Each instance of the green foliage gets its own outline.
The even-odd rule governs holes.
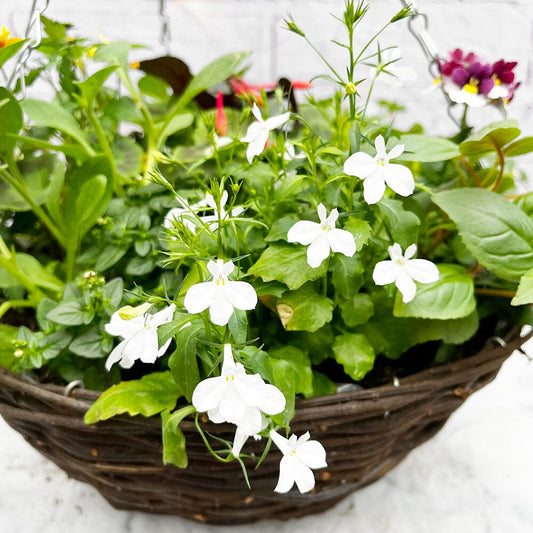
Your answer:
[[[532,304],[533,302],[533,268],[531,268],[522,275],[516,294],[512,300],[510,305],[519,306],[519,305]]]
[[[87,424],[91,424],[108,419],[119,414],[129,414],[130,416],[141,415],[149,417],[168,409],[173,409],[179,396],[179,388],[174,379],[171,372],[155,372],[137,380],[125,381],[113,386],[107,390],[99,397],[85,414],[84,419]]]
[[[342,365],[346,374],[355,380],[361,380],[374,365],[375,354],[373,348],[363,334],[345,333],[336,337],[332,347],[335,360]]]
[[[433,197],[433,201],[446,212],[455,223],[466,246],[480,263],[505,280],[517,281],[528,270],[533,267],[533,220],[529,218],[518,208],[493,192],[481,189],[459,189],[437,193]]]

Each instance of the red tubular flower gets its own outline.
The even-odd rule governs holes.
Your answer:
[[[223,103],[223,93],[219,92],[216,95],[216,111],[215,126],[215,130],[217,134],[222,136],[226,135],[228,124],[228,120],[224,110]]]

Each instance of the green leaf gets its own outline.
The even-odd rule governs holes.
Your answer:
[[[122,299],[123,293],[124,284],[122,278],[114,278],[105,284],[103,288],[103,293],[104,299],[108,300],[111,308],[117,308],[120,304]]]
[[[335,360],[343,366],[345,373],[355,380],[360,380],[373,368],[375,357],[374,349],[363,334],[345,333],[336,337],[332,347]]]
[[[200,379],[197,357],[197,343],[201,333],[205,330],[202,321],[191,321],[190,325],[184,324],[175,334],[176,348],[169,359],[168,364],[176,382],[179,383],[180,393],[184,395],[187,400],[191,401],[193,392]]]
[[[103,156],[97,156],[87,160],[76,172],[72,179],[65,200],[65,216],[66,226],[70,229],[69,240],[73,242],[82,238],[105,212],[113,193],[113,186],[112,171],[108,159]]]
[[[168,83],[159,77],[154,76],[150,75],[146,75],[139,80],[137,84],[140,92],[155,99],[160,100],[165,102],[168,100],[170,92],[170,87]]]
[[[445,161],[457,157],[461,155],[458,145],[447,139],[443,138],[426,136],[426,135],[408,134],[402,136],[400,142],[405,145],[404,152],[396,159],[399,161],[410,161],[426,163]]]
[[[94,61],[101,61],[120,66],[123,70],[127,71],[129,69],[128,62],[128,56],[131,50],[135,48],[142,48],[142,45],[137,45],[124,41],[117,41],[108,43],[100,45],[94,56]]]
[[[10,134],[18,134],[23,125],[23,116],[21,106],[14,96],[4,87],[0,87],[0,153],[11,153],[15,146],[16,140],[8,136]]]
[[[29,40],[25,39],[11,44],[0,49],[0,68],[12,57],[20,50],[21,50],[28,41]]]
[[[293,225],[299,221],[298,215],[292,213],[281,218],[276,220],[271,227],[269,232],[265,238],[265,242],[274,242],[280,240],[287,240],[287,232]]]
[[[69,346],[69,350],[73,353],[82,357],[92,359],[105,357],[107,355],[104,351],[101,345],[102,341],[102,336],[97,326],[93,328],[73,340]]]
[[[460,318],[470,315],[476,309],[476,301],[474,295],[474,285],[473,278],[465,272],[464,268],[458,265],[439,264],[438,267],[440,276],[438,281],[428,284],[418,284],[415,298],[407,304],[402,301],[402,295],[397,292],[394,307],[394,315],[400,317],[412,317],[444,320]]]
[[[501,149],[521,134],[518,124],[515,120],[507,120],[490,124],[471,136],[461,143],[459,147],[462,154],[478,156],[485,153],[496,150]]]
[[[67,301],[59,304],[51,311],[46,316],[47,319],[62,325],[81,325],[85,323],[86,315],[80,303],[76,301]]]
[[[42,126],[56,129],[70,136],[86,149],[88,153],[94,152],[87,141],[83,132],[74,118],[67,110],[60,105],[54,102],[47,102],[42,100],[30,99],[24,99],[21,104],[24,111],[36,126]]]
[[[365,246],[369,239],[372,234],[372,230],[368,222],[364,220],[359,219],[352,217],[350,217],[343,228],[353,234],[356,245],[356,248],[358,252]]]
[[[167,371],[151,373],[138,380],[125,381],[111,387],[102,393],[86,413],[84,419],[85,423],[90,424],[105,420],[117,415],[127,413],[132,416],[140,414],[147,418],[167,409],[173,409],[179,396],[179,387],[174,380],[172,373]]]
[[[61,292],[64,287],[64,283],[50,272],[43,267],[35,257],[21,252],[15,254],[16,265],[22,274],[29,278],[34,284],[42,288],[57,292]],[[0,288],[6,288],[20,285],[19,281],[5,270],[3,267],[0,267]]]
[[[14,348],[13,341],[17,338],[18,332],[18,328],[0,323],[0,366],[10,370],[16,368],[18,360],[14,356]]]
[[[413,212],[406,210],[401,200],[383,198],[377,205],[384,217],[386,225],[395,242],[401,245],[403,249],[418,241],[418,233],[420,224],[420,220]]]
[[[313,371],[313,396],[325,396],[335,394],[337,389],[335,383],[332,381],[325,375],[317,371]]]
[[[521,278],[519,284],[516,294],[512,300],[510,305],[516,306],[528,304],[533,304],[533,267],[531,269],[525,272]]]
[[[165,123],[163,128],[159,135],[163,143],[169,136],[190,127],[194,121],[194,113],[181,113],[183,114],[174,115],[170,120]]]
[[[179,101],[179,107],[182,108],[194,98],[198,94],[226,80],[235,73],[238,67],[245,58],[249,56],[249,53],[238,52],[225,55],[217,59],[202,69],[191,81]]]
[[[456,189],[435,194],[432,199],[455,223],[466,246],[481,264],[503,279],[518,281],[525,272],[533,267],[533,220],[516,206],[493,192],[482,189]]]
[[[99,256],[96,262],[95,269],[100,272],[103,272],[108,269],[112,266],[116,264],[128,251],[128,246],[120,247],[116,245],[108,245],[102,252]]]
[[[248,339],[248,322],[247,315],[246,311],[235,309],[234,310],[228,322],[228,327],[229,331],[233,338],[233,342],[236,344],[244,344]]]
[[[284,328],[289,331],[316,331],[332,319],[333,303],[330,299],[316,292],[313,288],[311,284],[307,284],[297,290],[285,292],[276,304],[276,308]]]
[[[507,146],[504,151],[506,156],[510,157],[514,157],[525,154],[533,152],[533,136],[528,136],[530,137],[525,137],[514,142]]]
[[[180,468],[186,468],[188,465],[188,458],[186,452],[186,441],[183,433],[179,426],[183,419],[190,414],[194,413],[195,409],[191,406],[188,406],[172,413],[168,410],[161,411],[162,425],[163,453],[163,464],[172,464]]]
[[[127,178],[135,177],[141,173],[144,155],[143,148],[130,137],[117,137],[112,148],[113,157],[114,157],[118,173]]]
[[[322,277],[327,272],[327,261],[324,261],[319,267],[315,268],[310,267],[307,262],[307,247],[290,245],[281,243],[275,243],[266,248],[256,263],[250,268],[249,273],[259,276],[266,282],[275,280],[283,282],[292,290],[298,289],[305,283]]]
[[[82,94],[85,99],[88,109],[92,109],[94,100],[98,92],[111,74],[118,68],[117,65],[111,65],[96,72],[82,82],[74,82],[80,89]]]
[[[347,257],[340,254],[335,254],[332,258],[331,262],[332,266],[332,282],[336,290],[345,297],[355,294],[358,292],[363,283],[363,277],[364,269],[358,253],[351,257]]]
[[[372,300],[368,294],[364,293],[359,293],[350,298],[341,300],[340,305],[341,311],[341,315],[345,323],[349,327],[353,327],[360,324],[364,324],[374,313],[374,308]]]

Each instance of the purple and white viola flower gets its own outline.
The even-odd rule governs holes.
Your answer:
[[[416,244],[410,245],[403,255],[401,246],[397,243],[395,243],[387,248],[391,259],[378,262],[375,266],[373,273],[374,282],[378,285],[385,285],[394,283],[402,295],[403,302],[407,303],[413,300],[416,294],[416,286],[415,281],[423,284],[436,282],[439,278],[439,271],[435,264],[425,259],[412,259],[416,252],[417,248]]]
[[[410,169],[402,165],[390,163],[390,160],[400,156],[404,150],[404,145],[396,145],[387,153],[383,136],[379,135],[375,140],[376,155],[373,157],[363,152],[358,152],[351,155],[344,164],[344,173],[364,180],[364,199],[369,204],[374,204],[381,200],[385,192],[386,185],[395,192],[404,197],[412,194],[415,186],[414,178]]]
[[[315,484],[315,479],[312,470],[327,467],[326,456],[326,452],[321,443],[315,440],[310,440],[310,433],[307,432],[298,438],[293,433],[288,440],[275,431],[271,429],[270,436],[283,455],[280,464],[280,470],[278,482],[274,490],[275,492],[286,493],[292,488],[295,483],[301,493],[308,492],[314,488]]]
[[[257,295],[252,285],[246,282],[229,280],[228,276],[232,273],[235,267],[232,261],[225,261],[217,258],[216,262],[211,259],[207,265],[207,269],[214,278],[210,281],[199,283],[190,287],[185,296],[184,305],[189,313],[194,314],[209,309],[210,319],[214,324],[222,326],[227,324],[235,308],[241,310],[249,310],[254,309],[257,303]]]
[[[107,360],[105,365],[108,371],[116,361],[122,368],[131,368],[137,359],[145,363],[152,363],[165,353],[172,339],[170,339],[160,347],[157,332],[158,327],[171,321],[175,310],[174,303],[154,314],[147,313],[152,304],[146,303],[136,307],[127,306],[120,309],[111,316],[110,322],[105,325],[105,331],[111,335],[123,337],[123,341],[113,349]]]
[[[355,239],[351,233],[345,230],[335,227],[339,214],[337,209],[333,209],[328,217],[326,207],[321,203],[317,208],[320,222],[318,223],[311,221],[300,221],[294,224],[289,230],[287,234],[287,238],[288,242],[296,242],[305,246],[310,246],[307,250],[307,262],[313,268],[319,267],[324,260],[329,256],[331,251],[341,253],[348,257],[353,256],[356,251]]]
[[[245,442],[249,437],[259,438],[258,433],[266,426],[263,414],[272,415],[280,413],[284,410],[286,402],[284,395],[278,388],[265,382],[259,374],[247,374],[241,363],[235,363],[231,344],[225,344],[223,362],[220,376],[209,378],[200,382],[193,392],[192,403],[198,412],[206,412],[210,420],[215,423],[229,422],[237,426],[232,452],[234,456],[238,457]]]
[[[251,163],[254,157],[262,153],[267,143],[270,131],[271,131],[280,127],[290,119],[290,114],[289,112],[276,116],[264,120],[257,105],[254,103],[252,108],[252,112],[257,121],[253,123],[248,127],[246,134],[241,140],[241,142],[249,143],[246,152],[248,162]]]

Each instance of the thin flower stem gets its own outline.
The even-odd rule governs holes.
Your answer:
[[[211,446],[206,436],[199,423],[199,413],[197,413],[195,419],[195,423],[197,430],[201,437],[208,450],[215,458],[221,462],[226,463],[231,462],[234,458],[231,452],[228,457],[224,458],[217,454],[217,453]]]
[[[50,232],[60,245],[64,248],[66,247],[66,240],[64,236],[43,208],[35,202],[27,190],[21,174],[15,162],[6,156],[9,167],[12,174],[4,170],[0,170],[0,174],[24,199],[32,209],[35,214]]]
[[[496,150],[498,159],[498,162],[500,169],[499,175],[494,183],[489,190],[496,191],[500,185],[503,178],[505,165],[505,157],[503,151],[500,146],[496,146]]]
[[[342,78],[336,71],[323,55],[315,46],[310,40],[307,36],[304,36],[305,40],[325,64],[336,78],[338,82],[342,85],[344,85],[344,82]]]
[[[481,288],[476,288],[475,291],[476,294],[483,295],[493,296],[507,298],[514,298],[516,294],[515,291],[499,289]]]
[[[35,307],[37,302],[30,300],[9,300],[0,304],[0,318],[2,318],[5,314],[7,312],[12,308],[31,307]]]
[[[461,161],[470,174],[474,180],[476,184],[477,187],[481,187],[481,181],[477,173],[473,167],[463,154],[459,157]]]

